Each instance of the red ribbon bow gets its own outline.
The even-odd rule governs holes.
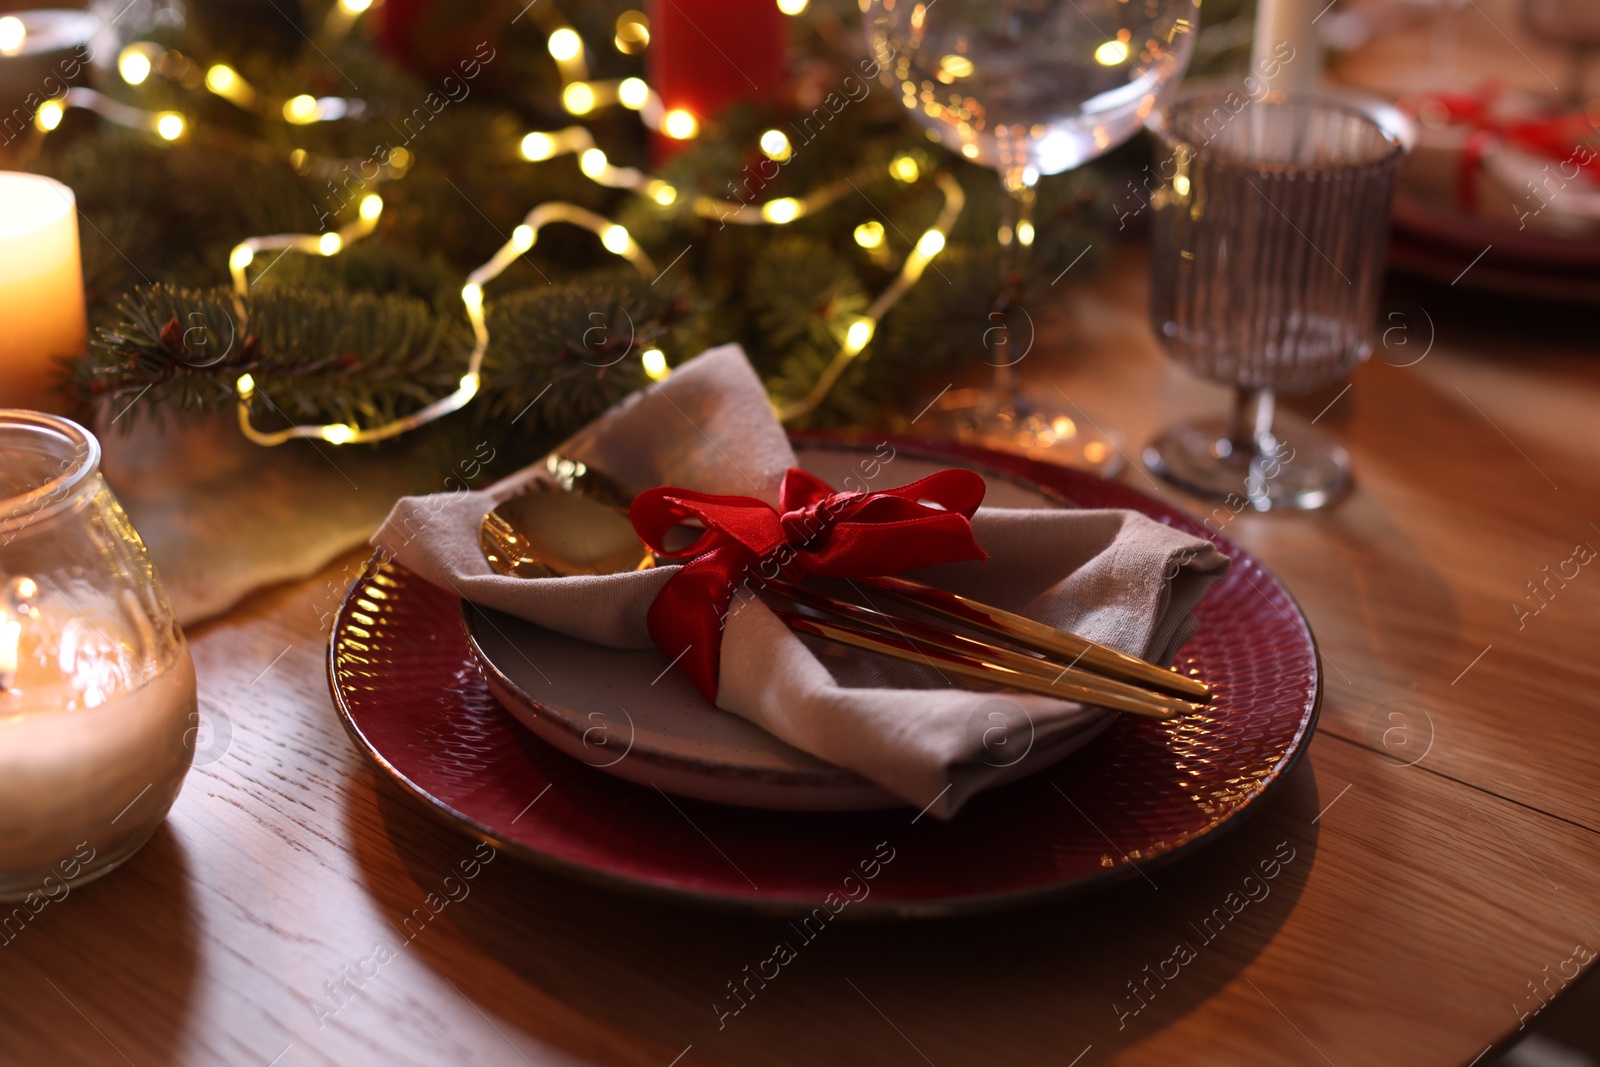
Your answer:
[[[1598,131],[1594,118],[1584,113],[1547,114],[1526,118],[1502,118],[1494,111],[1505,87],[1493,80],[1485,82],[1469,93],[1442,93],[1424,94],[1401,101],[1401,107],[1417,117],[1432,113],[1451,125],[1465,125],[1471,130],[1464,144],[1457,174],[1457,200],[1468,211],[1476,207],[1477,194],[1474,176],[1485,154],[1498,138],[1541,157],[1572,164],[1591,179],[1600,183],[1600,158],[1594,150],[1585,148],[1584,142]]]
[[[785,475],[780,494],[781,512],[757,498],[708,494],[663,486],[642,492],[631,504],[631,520],[640,537],[659,556],[690,559],[663,587],[647,613],[648,630],[655,644],[681,666],[707,698],[714,701],[718,690],[721,631],[738,582],[758,563],[765,578],[797,573],[842,578],[889,575],[943,563],[988,558],[973,537],[969,521],[985,494],[983,478],[967,470],[945,470],[898,488],[874,492],[834,492],[814,475],[792,468]],[[688,547],[671,553],[663,545],[668,531],[694,519],[705,529]]]

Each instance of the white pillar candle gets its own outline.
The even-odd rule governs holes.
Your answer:
[[[1252,55],[1252,71],[1262,78],[1269,90],[1288,93],[1309,93],[1315,91],[1321,74],[1321,52],[1314,23],[1326,9],[1325,0],[1260,0],[1257,9]]]
[[[55,358],[83,351],[87,332],[75,200],[71,190],[56,180],[38,175],[0,172],[0,407],[60,408],[60,401],[49,389],[56,374]]]

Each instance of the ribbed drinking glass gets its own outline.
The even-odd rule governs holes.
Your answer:
[[[1152,199],[1151,312],[1154,331],[1169,355],[1193,374],[1237,389],[1233,418],[1194,422],[1168,430],[1144,451],[1146,465],[1186,490],[1211,498],[1239,497],[1256,510],[1320,507],[1336,498],[1349,481],[1349,455],[1308,426],[1274,421],[1275,395],[1313,392],[1337,383],[1372,352],[1395,175],[1404,150],[1396,139],[1362,111],[1340,103],[1316,98],[1216,93],[1181,100],[1151,119],[1166,185]]]

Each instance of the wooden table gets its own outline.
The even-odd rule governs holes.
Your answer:
[[[1360,479],[1356,494],[1326,515],[1231,518],[1223,531],[1258,554],[1297,594],[1322,644],[1328,684],[1321,724],[1307,758],[1252,820],[1211,849],[1108,893],[1008,915],[939,922],[839,925],[720,1030],[711,1003],[785,932],[781,922],[651,903],[577,886],[499,856],[407,945],[399,925],[475,846],[432,820],[359,757],[334,716],[325,682],[325,622],[358,555],[301,584],[269,590],[192,634],[202,693],[232,737],[213,739],[159,835],[122,870],[47,907],[0,954],[0,1063],[353,1064],[938,1064],[1467,1064],[1507,1034],[1600,945],[1600,785],[1595,778],[1600,563],[1584,567],[1533,616],[1512,609],[1582,542],[1600,548],[1600,439],[1594,429],[1600,389],[1592,342],[1563,343],[1532,315],[1501,320],[1423,296],[1438,335],[1424,359],[1426,326],[1360,369],[1350,390],[1298,405],[1351,446]],[[1221,410],[1226,396],[1165,364],[1146,327],[1143,251],[1121,249],[1094,282],[1069,288],[1025,367],[1141,442],[1177,418]],[[1253,904],[1165,986],[1141,983],[1258,862],[1285,848],[1294,853],[1266,899]],[[381,944],[405,946],[341,1003],[329,993]],[[1135,468],[1122,476],[1138,488],[1170,495]],[[1138,1013],[1117,1014],[1133,1005],[1129,982],[1149,990]]]

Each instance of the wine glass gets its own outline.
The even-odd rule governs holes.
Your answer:
[[[1186,69],[1193,49],[1200,2],[1191,0],[866,0],[863,9],[868,41],[886,82],[899,90],[916,120],[948,148],[998,171],[1006,195],[999,233],[1003,296],[990,321],[1003,323],[983,333],[996,369],[994,388],[946,395],[942,408],[955,420],[959,436],[1010,451],[1044,450],[1044,459],[1102,471],[1120,467],[1120,450],[1078,411],[1069,414],[1050,401],[1035,403],[1018,388],[1014,368],[1027,351],[1012,355],[1016,307],[1005,297],[1021,274],[1035,236],[1032,215],[1037,180],[1093,160],[1132,136]]]

